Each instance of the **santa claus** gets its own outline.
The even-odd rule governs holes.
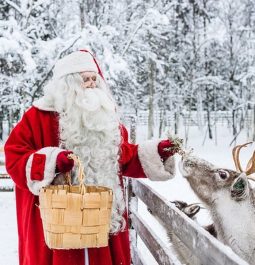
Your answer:
[[[102,73],[97,62],[90,52],[84,50],[74,52],[59,60],[55,65],[52,81],[44,88],[44,96],[33,104],[31,108],[24,114],[21,120],[12,131],[5,145],[6,167],[8,172],[15,183],[16,202],[19,244],[19,265],[26,265],[89,265],[127,265],[131,264],[128,228],[126,223],[127,217],[123,195],[123,181],[122,176],[141,178],[147,177],[153,180],[167,180],[173,176],[174,166],[173,153],[164,149],[173,145],[169,140],[159,141],[161,140],[148,141],[138,146],[129,143],[127,130],[120,123],[115,102],[104,81]],[[86,178],[86,184],[97,184],[111,188],[114,193],[109,242],[108,247],[73,250],[53,250],[48,248],[45,243],[39,208],[38,195],[40,189],[54,182],[59,174],[70,171],[73,166],[73,161],[67,158],[70,151],[79,156],[84,166]]]

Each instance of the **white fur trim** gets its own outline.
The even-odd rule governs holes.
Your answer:
[[[52,103],[51,105],[45,98],[46,97],[43,97],[39,99],[35,101],[34,101],[32,105],[40,110],[47,111],[56,111]]]
[[[174,156],[170,156],[169,159],[168,157],[164,163],[164,169],[168,172],[169,172],[171,176],[170,178],[173,178],[174,177],[176,173],[175,164],[175,160]]]
[[[57,147],[45,147],[34,153],[29,156],[26,166],[27,185],[30,191],[35,195],[39,195],[39,192],[41,188],[46,186],[50,184],[53,180],[55,176],[56,162],[57,155],[64,150]],[[35,153],[40,154],[45,154],[46,156],[45,166],[44,173],[44,179],[40,181],[36,180],[31,180],[31,171],[33,159]]]
[[[174,177],[175,171],[175,161],[173,156],[168,158],[165,162],[164,165],[159,154],[158,153],[158,145],[160,141],[159,139],[157,140],[151,140],[144,142],[146,143],[139,144],[138,151],[138,155],[144,172],[149,179],[155,181],[162,181],[170,179]]]
[[[77,51],[68,55],[57,61],[54,68],[53,73],[53,77],[54,79],[58,79],[68,74],[86,71],[92,71],[98,73],[98,69],[96,64],[92,56],[89,52]]]

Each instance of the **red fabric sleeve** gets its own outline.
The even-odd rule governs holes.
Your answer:
[[[47,111],[42,111],[32,106],[23,116],[20,122],[15,126],[5,144],[5,151],[6,167],[7,171],[17,186],[19,188],[28,190],[27,184],[26,171],[27,162],[31,154],[32,154],[45,147],[57,147],[59,142],[58,135],[58,117],[56,113]],[[46,166],[44,157],[40,154],[33,157],[31,170],[33,170],[31,178],[41,178],[45,177],[45,171],[43,176],[44,167]],[[38,177],[34,175],[38,173]]]
[[[40,181],[44,179],[44,171],[45,167],[46,155],[44,154],[39,154],[35,153],[33,157],[32,165],[31,170],[31,180],[35,180]]]
[[[138,155],[138,145],[132,144],[128,142],[128,133],[126,129],[122,124],[120,127],[122,139],[121,148],[120,147],[121,150],[119,162],[121,167],[121,171],[124,176],[126,176],[136,178],[146,178],[146,176],[141,165]]]
[[[25,114],[22,119],[16,126],[12,131],[8,139],[5,144],[5,150],[6,168],[8,173],[11,177],[17,186],[22,189],[28,189],[27,185],[26,176],[25,170],[27,161],[30,155],[36,151],[33,146],[33,139],[31,130]]]

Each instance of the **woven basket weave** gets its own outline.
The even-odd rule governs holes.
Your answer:
[[[96,247],[104,247],[108,245],[108,239],[111,217],[111,211],[113,194],[111,189],[105,187],[95,186],[86,186],[83,184],[84,174],[80,161],[73,155],[70,156],[78,165],[78,176],[80,185],[71,186],[69,177],[69,185],[52,185],[41,189],[39,194],[40,210],[43,226],[45,241],[48,247],[52,249],[76,249]]]

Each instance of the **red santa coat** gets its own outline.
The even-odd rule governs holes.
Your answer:
[[[6,167],[7,171],[15,183],[16,203],[19,246],[19,265],[85,265],[85,257],[84,250],[51,250],[45,244],[43,232],[42,223],[38,206],[39,203],[37,195],[41,187],[49,185],[53,181],[56,164],[56,156],[62,149],[58,148],[59,144],[59,139],[58,116],[56,112],[39,110],[38,108],[32,107],[24,114],[22,119],[12,131],[5,145]],[[139,177],[143,178],[147,176],[154,180],[165,180],[173,176],[164,170],[168,168],[170,170],[174,167],[172,162],[164,167],[157,152],[157,142],[146,144],[142,146],[140,152],[138,145],[129,144],[127,130],[123,127],[120,128],[123,140],[121,144],[121,156],[119,162],[122,175],[133,177]],[[126,228],[124,232],[121,232],[116,235],[111,235],[109,239],[109,247],[93,248],[88,249],[89,261],[89,265],[130,265],[130,251],[128,229]],[[149,161],[155,161],[155,157],[158,162],[152,168]],[[121,185],[123,185],[122,177],[120,177]],[[151,155],[148,155],[148,150],[150,150]]]

